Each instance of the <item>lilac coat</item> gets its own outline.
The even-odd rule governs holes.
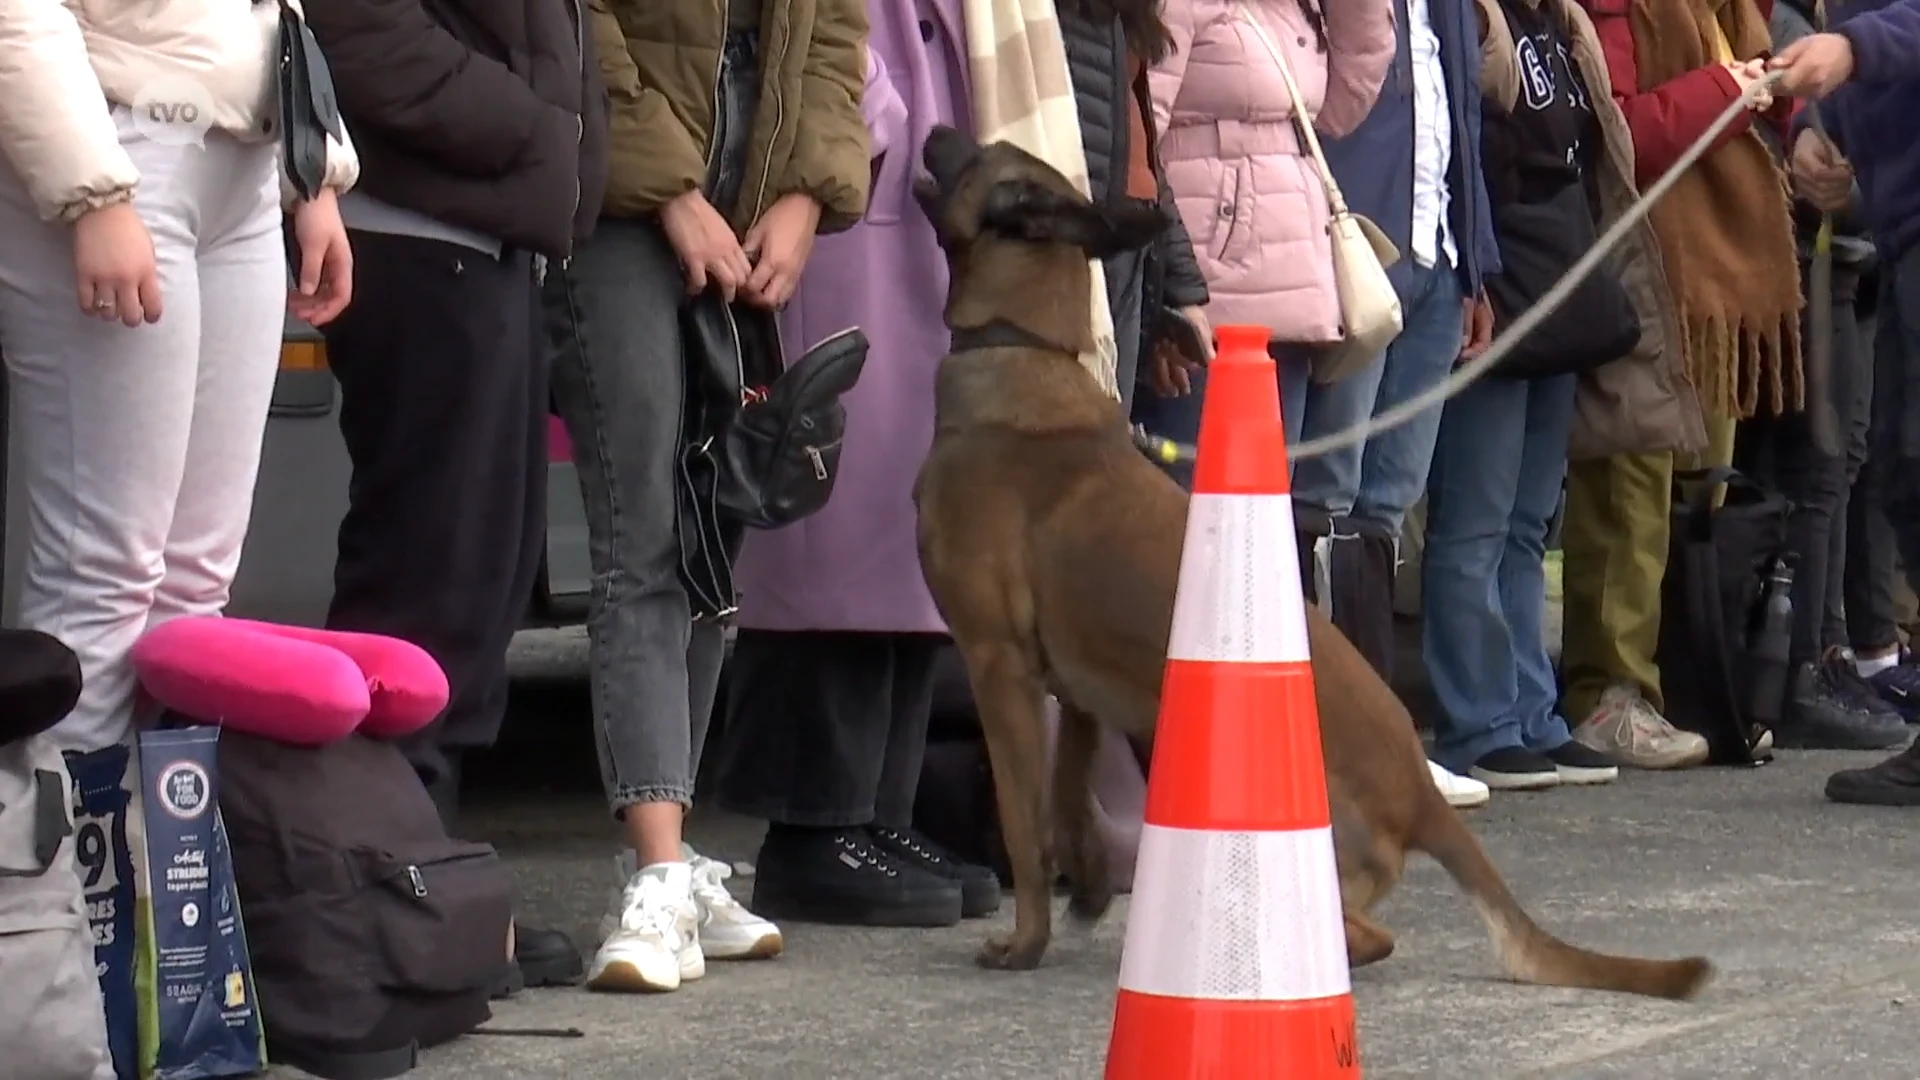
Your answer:
[[[869,76],[863,106],[880,166],[865,219],[850,231],[818,238],[799,288],[781,318],[781,334],[789,357],[852,325],[863,328],[871,347],[860,382],[846,398],[847,428],[834,494],[820,512],[783,530],[751,532],[736,567],[741,627],[768,630],[823,630],[945,633],[945,627],[925,584],[919,562],[912,486],[934,435],[934,372],[950,341],[942,318],[949,276],[934,233],[910,194],[920,146],[935,123],[971,127],[964,29],[958,0],[870,0]]]

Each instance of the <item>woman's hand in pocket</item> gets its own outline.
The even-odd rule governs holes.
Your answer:
[[[130,328],[157,322],[163,313],[154,246],[148,230],[130,201],[122,201],[87,211],[72,224],[78,305],[85,314],[121,323]]]
[[[322,326],[336,318],[350,303],[352,294],[352,255],[346,231],[340,217],[335,192],[324,188],[314,199],[302,202],[294,213],[294,229],[300,260],[294,290],[289,293],[288,309],[297,317],[313,327]]]

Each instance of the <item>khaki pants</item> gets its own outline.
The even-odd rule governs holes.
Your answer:
[[[1654,659],[1660,628],[1661,592],[1668,549],[1674,471],[1730,464],[1736,425],[1729,419],[1708,420],[1709,446],[1705,453],[1628,455],[1571,463],[1568,472],[1566,509],[1562,533],[1564,560],[1563,715],[1575,726],[1591,714],[1606,687],[1621,683],[1637,686],[1650,704],[1663,708],[1658,669]]]

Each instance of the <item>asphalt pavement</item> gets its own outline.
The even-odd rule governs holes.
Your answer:
[[[1647,956],[1709,955],[1721,973],[1700,1000],[1683,1004],[1515,985],[1500,979],[1478,918],[1434,864],[1417,861],[1380,913],[1400,939],[1395,957],[1353,976],[1366,1077],[1574,1078],[1827,1077],[1833,1080],[1911,1080],[1920,1074],[1920,812],[1864,810],[1825,803],[1819,789],[1831,769],[1870,762],[1876,755],[1800,752],[1761,769],[1627,775],[1612,786],[1499,796],[1469,818],[1525,904],[1542,924],[1580,945]],[[679,1080],[822,1080],[1100,1077],[1127,908],[1123,902],[1091,932],[1063,926],[1041,969],[1028,973],[982,972],[971,961],[982,936],[1011,915],[934,932],[786,926],[787,955],[769,962],[709,965],[708,977],[669,996],[615,998],[575,989],[530,991],[496,1008],[495,1029],[573,1029],[577,1036],[476,1034],[428,1053],[418,1080]],[[525,922],[561,927],[589,949],[613,884],[614,834],[595,794],[575,634],[523,644],[519,665],[528,674],[507,744],[479,771],[462,832],[498,845],[519,879]],[[752,859],[757,823],[701,812],[690,827],[692,841],[717,858]],[[750,875],[733,881],[750,896]]]

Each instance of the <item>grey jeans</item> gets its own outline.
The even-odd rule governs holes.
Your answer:
[[[590,681],[597,749],[606,796],[616,818],[636,802],[671,802],[690,806],[724,655],[724,625],[711,619],[695,623],[681,578],[675,494],[686,368],[679,317],[685,294],[685,274],[657,219],[603,219],[566,265],[550,269],[544,291],[555,401],[572,441],[586,511],[593,582],[589,601]],[[724,212],[736,198],[758,93],[752,37],[730,38],[723,65],[714,174],[706,188],[711,201]]]

